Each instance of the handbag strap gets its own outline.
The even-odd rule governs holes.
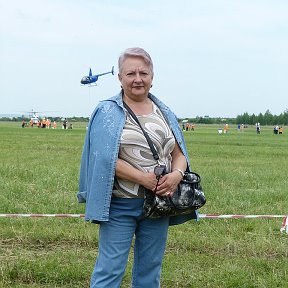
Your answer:
[[[159,160],[159,156],[157,152],[151,139],[148,134],[144,129],[140,123],[137,117],[130,107],[124,102],[123,103],[124,106],[128,112],[136,122],[138,124],[142,131],[145,137],[152,152],[153,156],[153,158],[157,161]]]

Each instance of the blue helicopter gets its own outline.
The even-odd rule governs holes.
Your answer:
[[[113,76],[114,74],[114,67],[113,65],[111,71],[95,75],[92,75],[92,71],[90,67],[89,74],[89,76],[84,76],[81,80],[81,84],[86,85],[93,86],[96,86],[97,85],[96,82],[98,80],[99,76],[106,75],[106,74],[110,74],[110,72]],[[92,84],[92,83],[96,83],[93,85]]]

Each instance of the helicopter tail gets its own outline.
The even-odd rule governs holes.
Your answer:
[[[112,66],[111,74],[114,75],[114,66]]]

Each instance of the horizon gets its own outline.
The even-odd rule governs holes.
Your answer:
[[[273,114],[268,108],[265,112],[261,112],[257,114],[255,113],[251,113],[245,112],[241,114],[236,115],[236,117],[223,117],[217,116],[213,117],[208,115],[198,115],[194,117],[181,117],[175,116],[179,119],[195,119],[199,118],[216,119],[220,119],[224,120],[229,119],[235,119],[240,116],[240,117],[247,113],[249,117],[254,115],[257,117],[261,115],[265,115],[268,110],[271,114],[271,115],[275,117],[279,117],[280,115],[288,112],[288,108],[279,114]],[[79,116],[75,115],[67,116],[69,115],[64,116],[60,115],[45,114],[41,113],[36,113],[37,116],[42,119],[43,118],[90,118],[90,114],[89,116]],[[0,113],[0,119],[5,118],[31,118],[31,114],[30,117],[29,114],[18,114]],[[32,114],[30,113],[32,112],[28,112],[28,113]]]

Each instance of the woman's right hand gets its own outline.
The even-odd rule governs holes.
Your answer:
[[[155,176],[154,172],[148,172],[144,173],[143,171],[143,176],[140,183],[139,184],[143,186],[147,189],[153,191],[155,190],[157,183],[156,174]]]
[[[156,187],[157,181],[156,176],[153,171],[149,172],[144,172],[137,169],[133,167],[121,159],[118,159],[116,165],[116,176],[122,179],[123,179],[137,183],[141,185],[150,190],[154,191]]]

